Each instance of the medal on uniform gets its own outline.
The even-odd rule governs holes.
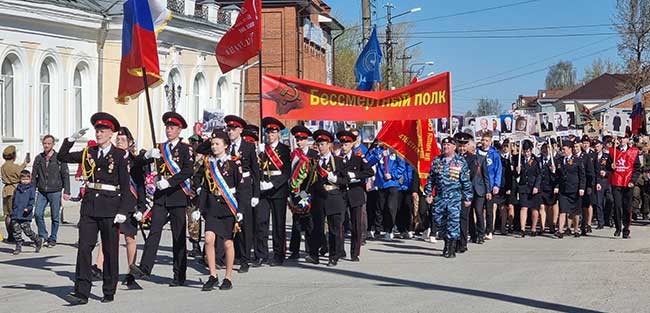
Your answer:
[[[573,163],[573,159],[569,159],[567,162],[568,165],[572,165]]]
[[[109,153],[109,158],[108,173],[111,174],[112,174],[112,173],[114,169],[114,160],[111,153],[110,155]]]

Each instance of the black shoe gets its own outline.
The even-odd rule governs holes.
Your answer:
[[[46,245],[45,246],[49,248],[54,248],[56,245],[56,241],[52,241],[48,240]]]
[[[630,234],[629,232],[625,232],[624,230],[623,235],[623,239],[628,239],[630,238]]]
[[[109,303],[114,301],[114,295],[105,295],[101,300],[102,303]]]
[[[643,220],[648,220],[648,214],[643,214]]]
[[[526,236],[526,232],[524,231],[520,231],[520,238],[525,238]]]
[[[300,253],[298,252],[292,252],[290,256],[287,258],[290,260],[296,260],[300,258]]]
[[[587,225],[586,232],[588,233],[592,233],[592,227],[591,225]]]
[[[530,236],[532,237],[536,237],[537,236],[537,232],[535,231],[531,231]]]
[[[43,245],[43,239],[39,237],[38,237],[36,241],[35,242],[35,253],[39,253]]]
[[[13,255],[19,255],[22,251],[22,245],[18,244],[17,243],[15,250],[13,251]]]
[[[129,266],[130,272],[136,279],[149,278],[150,275],[147,273],[140,267],[134,264],[133,264]]]
[[[556,238],[561,239],[563,238],[564,234],[562,232],[556,231],[554,235],[555,235]]]
[[[264,261],[265,260],[260,258],[256,260],[252,263],[252,267],[258,268],[263,266]]]
[[[185,282],[180,280],[176,278],[173,278],[171,282],[169,283],[169,287],[175,287],[184,286]]]
[[[580,233],[576,232],[575,231],[574,236],[576,238],[578,238],[582,235]]]
[[[131,274],[127,274],[122,282],[122,285],[129,286],[134,284],[135,282],[135,277]]]
[[[338,261],[335,259],[330,259],[327,265],[329,267],[333,267],[337,266]]]
[[[447,258],[455,258],[456,256],[455,250],[456,248],[457,240],[450,240],[448,249]]]
[[[466,245],[463,245],[459,244],[459,245],[456,252],[461,254],[466,252],[467,250],[468,252],[468,249]]]
[[[188,251],[188,257],[197,257],[202,255],[202,254],[199,243],[197,242],[192,242],[192,249]]]
[[[241,264],[238,270],[238,273],[246,273],[248,272],[250,267],[248,263],[246,262]]]
[[[305,262],[313,264],[317,264],[316,265],[320,263],[318,257],[307,256],[305,259]]]
[[[218,277],[214,276],[210,276],[209,278],[204,284],[202,288],[202,291],[209,291],[213,290],[215,285],[218,285]]]
[[[65,296],[65,300],[69,302],[70,305],[83,305],[88,303],[88,298],[76,293],[76,291]]]
[[[449,241],[446,237],[444,240],[444,244],[443,253],[442,252],[443,257],[448,257],[449,247]]]
[[[360,260],[358,256],[353,256],[355,257],[352,257],[350,261],[353,262],[360,262]]]
[[[227,278],[225,278],[222,283],[219,287],[220,290],[228,290],[232,289],[232,282]]]
[[[614,234],[614,237],[619,237],[621,235],[621,231],[620,230],[616,230]]]
[[[14,237],[12,236],[14,235],[9,235],[8,237],[3,240],[6,243],[16,243],[16,241]]]
[[[101,268],[100,270],[96,264],[94,264],[91,268],[91,272],[93,281],[102,281],[103,279],[103,273]]]
[[[275,267],[283,265],[283,260],[278,259],[274,258],[270,263],[271,268],[272,267]]]
[[[326,249],[320,249],[320,256],[325,256],[328,252],[328,250]]]
[[[483,238],[478,238],[476,242],[478,244],[483,244],[485,243],[485,239]]]
[[[588,231],[587,229],[583,229],[582,231],[581,229],[580,235],[582,236],[586,236],[588,235]]]
[[[596,229],[599,230],[604,229],[604,225],[598,225]]]

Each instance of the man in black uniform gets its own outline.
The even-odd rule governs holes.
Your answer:
[[[353,146],[357,138],[351,131],[344,130],[337,133],[337,138],[342,144],[341,154],[340,156],[343,160],[343,165],[341,171],[347,175],[346,185],[342,186],[343,192],[343,196],[347,209],[350,213],[351,230],[350,257],[352,262],[358,262],[363,238],[363,234],[365,230],[363,221],[366,217],[363,215],[362,206],[366,203],[365,188],[365,179],[374,176],[374,171],[363,158],[353,153]]]
[[[610,182],[609,184],[609,176],[612,170],[612,159],[608,152],[603,147],[603,143],[597,139],[594,142],[596,158],[596,162],[594,164],[594,169],[596,188],[594,192],[593,202],[592,204],[596,211],[596,217],[598,221],[597,229],[603,229],[608,221],[605,217],[604,211],[606,203],[613,201]]]
[[[329,259],[328,266],[336,266],[339,259],[343,254],[343,236],[342,229],[343,217],[346,207],[341,189],[348,184],[347,174],[344,170],[343,158],[335,157],[330,151],[332,143],[334,139],[333,135],[324,130],[319,130],[313,133],[313,137],[316,142],[319,151],[317,171],[317,180],[312,187],[313,202],[311,212],[314,224],[312,233],[309,237],[310,242],[309,246],[314,248],[309,250],[309,255],[304,261],[314,264],[319,264],[319,260],[318,251],[315,247],[320,247],[324,231],[324,221],[327,216],[329,236]]]
[[[468,152],[468,143],[473,139],[471,135],[466,133],[456,133],[454,138],[458,144],[457,151],[467,162],[470,172],[470,180],[472,184],[473,194],[473,200],[472,207],[461,206],[460,225],[460,236],[459,245],[457,248],[457,253],[463,253],[467,251],[467,245],[468,231],[471,235],[472,242],[479,244],[484,244],[485,228],[483,214],[483,209],[486,199],[491,200],[489,174],[488,174],[486,158],[482,155]],[[470,216],[476,216],[476,222],[473,217],[470,224]]]
[[[584,236],[591,232],[591,220],[593,219],[592,196],[595,186],[595,179],[596,177],[594,168],[596,160],[596,156],[590,146],[591,142],[590,138],[585,134],[581,139],[581,151],[576,153],[576,156],[582,160],[585,168],[586,186],[585,195],[583,196],[581,201],[583,214],[581,224],[581,234]]]
[[[291,164],[289,147],[280,142],[280,133],[285,127],[280,121],[271,117],[267,117],[262,120],[262,126],[265,130],[267,140],[264,150],[260,156],[261,180],[260,184],[261,196],[260,202],[254,211],[256,229],[255,244],[256,261],[253,265],[258,268],[268,256],[268,245],[269,213],[271,213],[273,226],[272,237],[274,257],[270,263],[272,267],[282,265],[286,257],[286,222],[287,200],[289,193],[288,181],[290,176],[290,170]]]
[[[98,146],[85,148],[82,152],[69,152],[75,141],[81,138],[87,129],[82,129],[65,140],[57,157],[60,162],[71,163],[80,163],[83,169],[87,189],[81,204],[79,227],[79,240],[76,267],[74,292],[65,297],[72,305],[86,304],[91,291],[92,281],[91,275],[92,251],[96,244],[98,231],[101,235],[102,249],[104,254],[103,277],[103,287],[104,297],[101,302],[113,302],[118,281],[119,267],[118,251],[119,243],[119,225],[127,220],[127,215],[135,203],[128,197],[122,196],[129,193],[129,173],[124,151],[113,147],[110,140],[114,132],[119,131],[120,123],[108,113],[100,112],[91,116],[91,122],[95,128],[95,136]]]
[[[239,273],[245,273],[249,271],[250,253],[253,245],[254,233],[254,229],[252,208],[258,205],[260,194],[259,186],[260,176],[256,145],[242,140],[242,131],[247,125],[246,121],[239,117],[233,115],[229,115],[224,118],[226,125],[226,129],[231,143],[228,152],[235,163],[241,168],[242,180],[238,186],[236,197],[239,206],[238,211],[248,220],[244,220],[242,227],[242,231],[235,238],[235,246],[238,251],[240,262]]]
[[[180,114],[173,112],[168,112],[163,115],[162,120],[166,127],[167,142],[160,144],[143,155],[144,163],[154,162],[158,170],[158,174],[151,219],[151,226],[148,238],[145,242],[144,250],[139,267],[135,264],[130,267],[131,272],[136,278],[147,277],[151,274],[159,245],[163,226],[170,220],[173,243],[173,278],[169,285],[171,287],[181,286],[185,284],[187,264],[186,243],[186,208],[189,204],[190,188],[190,179],[193,174],[194,155],[191,146],[180,141],[180,132],[187,127],[187,123]]]
[[[291,176],[289,183],[291,192],[291,199],[289,206],[292,211],[292,228],[289,249],[291,254],[288,258],[294,260],[300,257],[300,250],[301,234],[304,230],[308,237],[312,230],[313,224],[311,217],[307,208],[310,204],[309,197],[309,186],[311,185],[309,172],[312,166],[313,160],[317,158],[318,153],[309,147],[308,138],[312,136],[312,131],[301,125],[297,125],[291,129],[291,134],[294,136],[297,147],[291,154],[291,165],[292,169]],[[309,250],[308,241],[306,239],[305,250]]]

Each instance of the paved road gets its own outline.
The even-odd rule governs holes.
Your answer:
[[[101,283],[94,283],[92,300],[86,306],[70,308],[62,298],[73,286],[76,228],[70,224],[61,227],[62,242],[54,249],[44,248],[40,254],[34,254],[32,248],[26,247],[20,256],[11,256],[12,245],[0,244],[0,312],[290,312],[582,312],[650,312],[650,226],[638,225],[632,229],[632,240],[612,239],[613,229],[596,231],[588,238],[567,238],[559,240],[548,237],[520,238],[499,236],[483,245],[470,245],[470,251],[451,261],[440,256],[442,243],[432,244],[417,240],[371,241],[363,249],[360,263],[342,261],[335,269],[295,262],[284,267],[252,269],[248,274],[234,274],[234,289],[230,291],[201,292],[200,288],[208,272],[191,260],[188,272],[188,287],[172,288],[167,286],[171,272],[170,231],[164,233],[157,265],[150,281],[141,281],[142,290],[127,290],[120,285],[114,304],[103,304],[98,301],[101,297]],[[72,212],[65,212],[69,220],[77,220]],[[120,266],[122,273],[126,271],[125,256]]]

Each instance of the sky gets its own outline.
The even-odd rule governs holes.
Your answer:
[[[454,114],[462,114],[475,108],[480,98],[498,99],[507,111],[519,95],[536,95],[539,89],[544,89],[545,79],[549,67],[561,60],[571,61],[576,69],[577,79],[582,79],[586,67],[599,57],[621,64],[616,47],[619,38],[612,26],[616,0],[475,0],[453,1],[429,0],[374,0],[376,7],[376,22],[379,32],[385,32],[386,12],[385,4],[390,2],[394,5],[393,16],[419,6],[423,10],[393,19],[393,23],[409,22],[408,43],[424,42],[418,46],[417,57],[413,62],[434,61],[434,65],[426,68],[423,73],[451,71],[452,91],[452,107]],[[332,14],[346,26],[354,26],[361,23],[361,0],[324,0],[332,9]],[[511,38],[457,38],[462,37],[482,37],[486,36],[507,36]],[[454,32],[468,30],[485,32]],[[534,30],[520,30],[523,28],[538,28]],[[502,31],[509,29],[520,29],[516,31]],[[533,35],[541,35],[547,37],[530,37]],[[434,38],[430,37],[456,37],[452,38]]]

